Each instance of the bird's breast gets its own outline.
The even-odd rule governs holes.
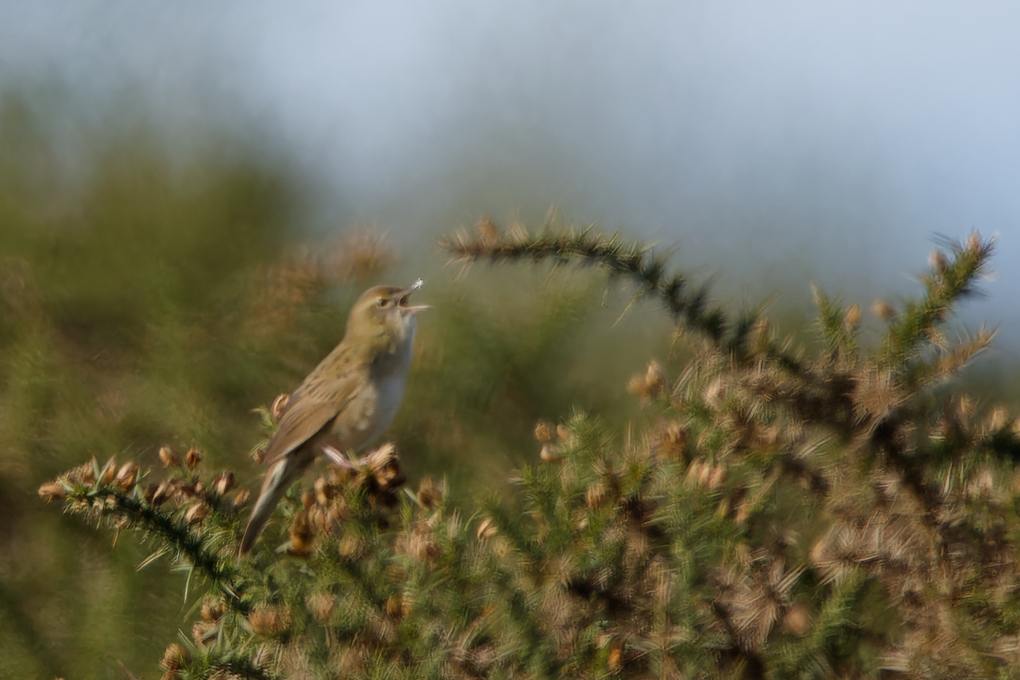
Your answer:
[[[370,372],[371,377],[363,384],[358,393],[337,416],[333,423],[332,432],[348,450],[355,450],[369,445],[382,434],[392,421],[399,409],[407,383],[408,369],[400,362],[390,364],[385,364],[378,369]]]

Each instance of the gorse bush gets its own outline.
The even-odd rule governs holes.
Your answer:
[[[1020,673],[1020,601],[1017,572],[1020,480],[1011,465],[1020,448],[1014,418],[1003,409],[983,412],[949,381],[992,340],[986,330],[953,342],[943,327],[954,306],[974,292],[993,248],[976,234],[935,254],[918,298],[895,310],[882,303],[884,337],[867,347],[860,340],[861,310],[818,293],[820,342],[810,352],[777,337],[761,314],[729,315],[647,249],[588,231],[503,232],[486,220],[475,236],[457,235],[442,243],[457,261],[544,261],[595,266],[632,285],[636,295],[658,299],[677,323],[676,363],[651,363],[627,385],[645,409],[633,428],[620,432],[597,416],[578,412],[558,423],[539,421],[534,431],[541,462],[520,468],[511,497],[453,501],[447,483],[427,477],[410,493],[392,444],[364,457],[355,472],[333,468],[293,488],[251,554],[239,561],[236,543],[248,509],[229,472],[206,469],[196,450],[181,458],[164,450],[165,472],[140,471],[134,463],[89,462],[42,486],[39,494],[118,532],[136,531],[153,552],[189,574],[188,587],[203,592],[190,633],[170,642],[162,662],[165,677],[642,678],[1011,677]]]

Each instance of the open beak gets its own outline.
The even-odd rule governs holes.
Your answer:
[[[418,279],[416,282],[404,290],[399,297],[398,304],[402,312],[406,315],[410,315],[429,308],[430,305],[408,306],[408,301],[411,294],[421,288],[424,284],[423,279]]]

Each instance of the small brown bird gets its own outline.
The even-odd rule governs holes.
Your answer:
[[[378,286],[365,291],[351,310],[343,340],[305,379],[291,395],[280,417],[279,425],[267,448],[265,458],[268,469],[260,492],[240,543],[239,555],[248,552],[279,501],[289,487],[321,453],[340,464],[350,466],[344,455],[368,445],[386,429],[399,409],[410,368],[417,313],[428,306],[408,306],[408,297],[424,283],[419,280],[410,287]]]

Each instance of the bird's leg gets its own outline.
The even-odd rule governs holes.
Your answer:
[[[354,470],[355,466],[345,454],[335,447],[329,444],[324,444],[321,449],[322,453],[332,462],[341,468]]]

